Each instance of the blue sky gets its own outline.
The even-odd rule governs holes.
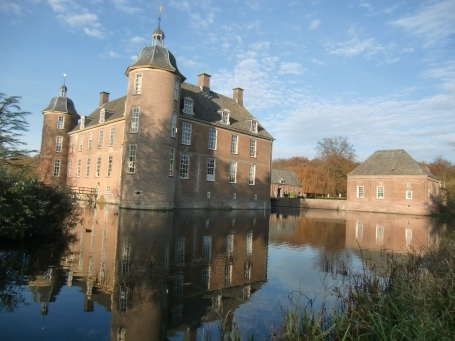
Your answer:
[[[160,4],[164,7],[161,27],[166,35],[165,45],[176,57],[179,69],[191,84],[197,84],[197,74],[204,72],[211,74],[211,89],[231,97],[233,87],[244,87],[244,105],[275,138],[273,158],[297,156],[315,157],[316,142],[326,137],[345,136],[354,146],[361,162],[378,149],[405,149],[418,161],[430,161],[440,155],[455,163],[455,151],[448,143],[455,140],[455,0],[416,1],[374,1],[354,0],[338,1],[180,0],[147,1],[115,0],[74,1],[70,0],[0,0],[0,29],[2,40],[0,59],[0,93],[22,96],[21,108],[32,113],[28,118],[30,129],[23,138],[29,148],[39,149],[41,141],[42,112],[52,97],[57,96],[65,73],[69,96],[74,102],[80,115],[88,115],[97,107],[101,90],[110,92],[111,99],[123,96],[126,90],[125,69],[132,63],[142,47],[151,44],[151,32],[156,28]]]

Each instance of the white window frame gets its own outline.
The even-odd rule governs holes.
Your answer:
[[[87,157],[86,164],[86,172],[85,177],[89,177],[90,175],[90,171],[91,157]]]
[[[170,177],[174,176],[175,164],[175,148],[171,147],[170,148],[169,168],[169,175]]]
[[[59,153],[62,152],[63,140],[63,136],[57,136],[56,139],[56,143],[55,152]]]
[[[64,129],[64,121],[65,117],[60,115],[58,116],[57,129]]]
[[[215,129],[210,128],[209,130],[208,145],[208,149],[211,150],[216,150],[217,148],[217,137],[218,131]]]
[[[97,159],[96,170],[95,177],[100,177],[101,167],[101,157],[98,157]]]
[[[70,139],[70,153],[73,153],[74,149],[74,137],[73,135]]]
[[[53,176],[56,177],[60,177],[61,165],[61,159],[55,159],[54,161],[54,165]]]
[[[107,185],[106,188],[105,194],[110,195],[111,193],[111,186]]]
[[[69,178],[72,177],[72,173],[73,159],[69,159],[68,164],[68,176]]]
[[[382,225],[378,224],[376,226],[376,242],[383,242],[384,238],[384,227]]]
[[[98,149],[102,148],[104,135],[104,131],[103,130],[99,130],[98,138],[98,142],[97,147]]]
[[[174,138],[176,137],[177,129],[177,113],[175,112],[172,113],[171,122],[171,137]]]
[[[229,183],[236,183],[237,171],[237,162],[233,161],[230,162],[229,175]]]
[[[113,158],[113,155],[108,155],[107,172],[107,177],[111,177],[112,175]]]
[[[251,139],[250,142],[250,157],[252,158],[256,158],[257,152],[257,140],[255,139]]]
[[[221,123],[226,125],[230,125],[230,115],[229,111],[223,111],[225,110],[221,111]]]
[[[87,146],[87,150],[91,150],[92,146],[92,140],[93,136],[92,132],[89,132],[88,135]]]
[[[105,121],[105,110],[104,108],[100,110],[99,124],[100,123],[104,123]]]
[[[408,200],[412,200],[412,190],[406,190],[406,199]]]
[[[135,144],[130,144],[128,148],[128,174],[132,174],[136,173],[137,152],[137,145]]]
[[[384,199],[384,186],[377,186],[376,194],[376,198],[381,200]]]
[[[180,142],[184,145],[191,145],[191,140],[192,124],[191,124],[187,122],[182,122],[182,142]]]
[[[250,131],[254,133],[257,133],[258,131],[258,121],[253,119],[251,122],[251,127]]]
[[[80,129],[84,129],[85,127],[85,116],[82,116],[80,120]]]
[[[109,146],[114,146],[115,136],[115,127],[111,127],[110,130]]]
[[[213,182],[214,180],[215,182],[215,176],[216,162],[215,158],[208,158],[207,161],[207,181]]]
[[[133,107],[132,109],[131,122],[130,133],[138,133],[139,119],[139,107]]]
[[[174,86],[174,101],[178,101],[179,99],[179,91],[180,81],[177,79],[175,79]]]
[[[356,223],[355,236],[356,239],[362,239],[363,237],[363,224],[361,222],[357,221]]]
[[[179,175],[180,179],[189,179],[189,173],[190,155],[188,154],[182,153],[180,156],[180,166]]]
[[[254,164],[250,164],[249,171],[249,182],[248,180],[249,185],[255,185],[255,179],[256,169],[256,165]]]
[[[357,186],[356,189],[356,197],[360,199],[360,198],[364,198],[364,186]]]
[[[247,233],[246,238],[246,254],[247,256],[251,256],[253,252],[253,230],[249,230]]]
[[[194,103],[192,99],[188,98],[184,98],[184,104],[182,112],[185,114],[192,115],[193,115],[193,107]]]
[[[80,137],[79,142],[78,151],[81,152],[83,148],[83,135],[80,135],[82,136],[78,136]]]
[[[133,94],[135,95],[139,95],[141,94],[142,84],[142,73],[135,73],[134,83],[134,87]]]
[[[78,177],[80,177],[81,169],[81,159],[78,159],[77,164],[77,166],[76,177],[80,178]]]
[[[238,154],[238,135],[234,134],[231,137],[231,154]]]

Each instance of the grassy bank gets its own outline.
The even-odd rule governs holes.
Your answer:
[[[361,272],[343,268],[343,279],[341,287],[330,288],[330,294],[336,297],[333,308],[327,309],[327,303],[315,309],[311,301],[303,295],[292,299],[289,306],[283,309],[283,323],[270,338],[274,340],[454,340],[455,333],[455,236],[453,235],[441,240],[440,244],[418,252],[412,252],[405,256],[399,255],[387,257],[385,267],[381,270],[371,271],[365,268]]]

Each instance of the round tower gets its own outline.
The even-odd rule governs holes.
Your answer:
[[[175,171],[178,155],[176,148],[177,144],[176,137],[180,97],[180,85],[186,79],[178,70],[175,57],[164,46],[164,33],[159,26],[152,34],[152,45],[144,47],[140,53],[135,63],[128,67],[125,73],[128,78],[127,94],[125,105],[125,124],[120,206],[126,208],[166,210],[174,208],[175,177],[179,175]]]
[[[68,134],[78,123],[79,116],[75,108],[73,101],[66,96],[67,88],[64,83],[60,89],[60,96],[54,97],[46,108],[42,112],[44,117],[43,124],[39,169],[39,176],[41,181],[50,184],[62,184],[66,183],[68,162],[68,155],[70,144],[70,140]]]

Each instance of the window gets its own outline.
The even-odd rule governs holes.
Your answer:
[[[355,238],[358,239],[362,239],[363,235],[363,224],[357,221],[356,223]]]
[[[378,224],[377,226],[376,224],[376,242],[383,242],[384,236],[384,228],[383,226]]]
[[[139,114],[139,108],[137,107],[133,107],[132,110],[131,128],[130,132],[132,133],[136,133],[138,132]]]
[[[208,149],[212,150],[216,150],[217,144],[217,131],[214,129],[209,129],[209,130]]]
[[[72,171],[73,161],[71,158],[68,163],[68,177],[72,177]]]
[[[174,297],[180,297],[183,293],[184,274],[182,270],[179,273],[175,275],[174,280]],[[178,305],[180,306],[174,307],[172,308],[173,312],[173,322],[180,321],[181,317],[183,305]],[[180,312],[178,313],[175,311],[173,310],[176,310]]]
[[[128,173],[135,173],[136,167],[136,157],[137,145],[135,144],[131,144],[130,146],[129,144],[128,161],[129,159],[128,168]]]
[[[82,151],[83,143],[83,137],[81,134],[79,142],[78,151]]]
[[[236,183],[237,166],[237,162],[230,162],[230,175],[229,182],[232,183]]]
[[[73,153],[74,149],[74,137],[71,137],[70,140],[70,153]]]
[[[91,159],[89,156],[86,161],[86,175],[84,176],[89,177],[90,171],[90,167]]]
[[[185,98],[184,101],[183,113],[190,115],[194,114],[193,113],[193,101],[190,99]]]
[[[64,116],[58,116],[58,120],[57,127],[59,129],[63,129],[64,127]]]
[[[252,158],[256,158],[256,151],[257,141],[255,139],[251,139],[250,142],[250,157]]]
[[[177,113],[175,112],[172,113],[171,124],[171,137],[174,138],[176,137],[177,129]]]
[[[109,195],[111,194],[111,187],[110,186],[106,186],[106,192],[105,193]]]
[[[412,188],[412,182],[407,182],[407,188]]]
[[[61,136],[57,136],[56,139],[56,145],[55,152],[60,152],[62,151],[63,137]]]
[[[55,177],[59,177],[60,175],[60,169],[61,163],[61,159],[55,159],[54,162],[54,167],[53,176]]]
[[[364,186],[357,186],[357,198],[364,198]]]
[[[105,110],[104,108],[100,110],[100,114],[99,123],[104,123],[105,121]]]
[[[81,167],[81,159],[78,159],[77,164],[77,169],[76,176],[79,177],[80,177]]]
[[[247,232],[246,239],[246,252],[247,256],[251,256],[253,252],[253,232],[254,231],[250,230]]]
[[[203,259],[207,261],[211,259],[211,253],[212,241],[212,237],[209,235],[205,235],[207,236],[203,236]]]
[[[91,150],[92,146],[92,134],[93,136],[92,132],[89,132],[88,134],[87,149],[87,150]]]
[[[231,264],[226,264],[225,269],[225,285],[230,285],[232,281],[232,271],[233,265]]]
[[[187,145],[191,145],[191,134],[192,126],[190,123],[184,122],[183,121],[182,130],[182,144]]]
[[[237,154],[238,152],[238,135],[232,135],[231,140],[231,153],[233,154]]]
[[[249,185],[255,185],[255,173],[256,165],[252,164],[254,165],[250,165],[249,170]]]
[[[171,147],[170,150],[169,168],[169,176],[173,176],[174,174],[175,155],[175,148]]]
[[[204,290],[209,290],[210,288],[210,267],[203,269],[202,270],[202,282],[201,289]]]
[[[377,189],[377,199],[384,199],[384,187],[382,186],[378,186]]]
[[[221,114],[221,123],[224,124],[229,125],[230,123],[229,116],[229,112],[227,111],[222,111]]]
[[[258,129],[258,123],[257,121],[253,119],[251,122],[251,132],[256,133],[257,133]]]
[[[115,131],[115,127],[111,127],[110,130],[109,146],[114,146]]]
[[[96,171],[96,175],[94,176],[98,177],[100,176],[101,164],[101,157],[98,157],[97,160]]]
[[[184,179],[188,179],[189,177],[189,158],[190,158],[188,154],[181,154],[180,163],[180,178]]]
[[[185,238],[181,236],[176,238],[175,261],[177,265],[185,265],[185,243],[186,245]]]
[[[232,231],[231,233],[227,235],[226,242],[226,254],[229,256],[233,256],[234,250],[234,234]]]
[[[406,229],[405,232],[406,247],[409,248],[411,247],[412,237],[412,229]]]
[[[249,259],[244,262],[244,279],[246,280],[250,280],[251,276],[252,263]]]
[[[108,156],[107,173],[107,177],[111,177],[112,173],[113,157],[114,156],[110,155]]]
[[[138,95],[141,94],[142,82],[142,73],[137,73],[135,74],[134,89],[134,95]]]
[[[412,198],[412,190],[406,190],[406,199],[407,199],[411,200]]]
[[[207,199],[210,199],[211,195],[211,192],[207,192]]]
[[[215,179],[215,159],[213,158],[208,158],[207,165],[207,181],[214,181]]]
[[[179,100],[179,85],[180,83],[178,79],[176,79],[174,83],[174,100],[177,101]]]
[[[101,130],[99,131],[98,140],[98,149],[102,148],[103,141],[103,137],[104,133],[103,130]]]

